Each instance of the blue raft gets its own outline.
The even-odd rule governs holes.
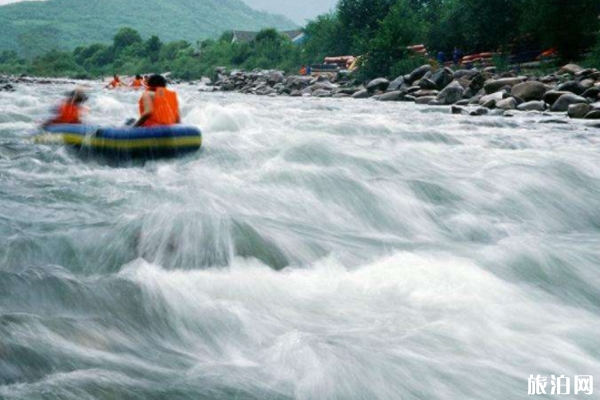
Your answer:
[[[134,128],[130,127],[108,128],[86,125],[57,124],[43,127],[41,133],[34,138],[36,143],[56,143],[69,145],[91,154],[99,154],[111,157],[124,158],[151,158],[174,157],[199,150],[202,144],[202,135],[200,130],[194,126],[177,125],[154,127],[142,127]]]

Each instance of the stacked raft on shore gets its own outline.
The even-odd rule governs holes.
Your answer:
[[[111,157],[122,158],[151,158],[175,157],[199,150],[202,144],[202,133],[197,127],[181,125],[135,128],[130,127],[108,128],[86,125],[58,124],[43,127],[41,133],[34,138],[36,143],[51,144],[66,144],[91,154],[98,154]]]

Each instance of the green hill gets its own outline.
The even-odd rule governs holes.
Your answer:
[[[268,27],[283,29],[293,28],[294,24],[284,17],[254,10],[240,0],[50,0],[46,1],[21,2],[0,7],[0,50],[16,50],[21,56],[28,57],[41,54],[53,49],[69,50],[81,45],[110,42],[120,27],[132,27],[145,36],[156,35],[167,41],[184,39],[193,42],[200,39],[215,37],[227,30],[256,30]]]

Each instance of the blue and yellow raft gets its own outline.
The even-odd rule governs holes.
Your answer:
[[[130,127],[108,128],[86,125],[57,124],[43,127],[41,132],[34,139],[35,143],[52,144],[66,144],[91,154],[100,154],[105,156],[123,158],[151,158],[174,157],[199,150],[202,144],[202,135],[200,130],[193,126],[177,125],[154,127],[142,127],[136,128]]]

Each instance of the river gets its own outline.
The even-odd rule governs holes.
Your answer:
[[[347,99],[277,98],[199,92],[192,86],[178,87],[184,122],[203,128],[204,148],[182,159],[153,161],[138,165],[111,165],[82,157],[66,147],[35,145],[28,138],[69,85],[19,85],[15,93],[0,93],[0,398],[4,400],[55,399],[91,400],[276,399],[402,400],[527,399],[529,375],[547,376],[550,394],[550,376],[596,375],[596,393],[600,386],[600,129],[579,123],[562,123],[564,118],[533,115],[471,117],[450,115],[448,109]],[[103,91],[93,84],[88,121],[94,124],[118,124],[136,114],[138,93]]]

